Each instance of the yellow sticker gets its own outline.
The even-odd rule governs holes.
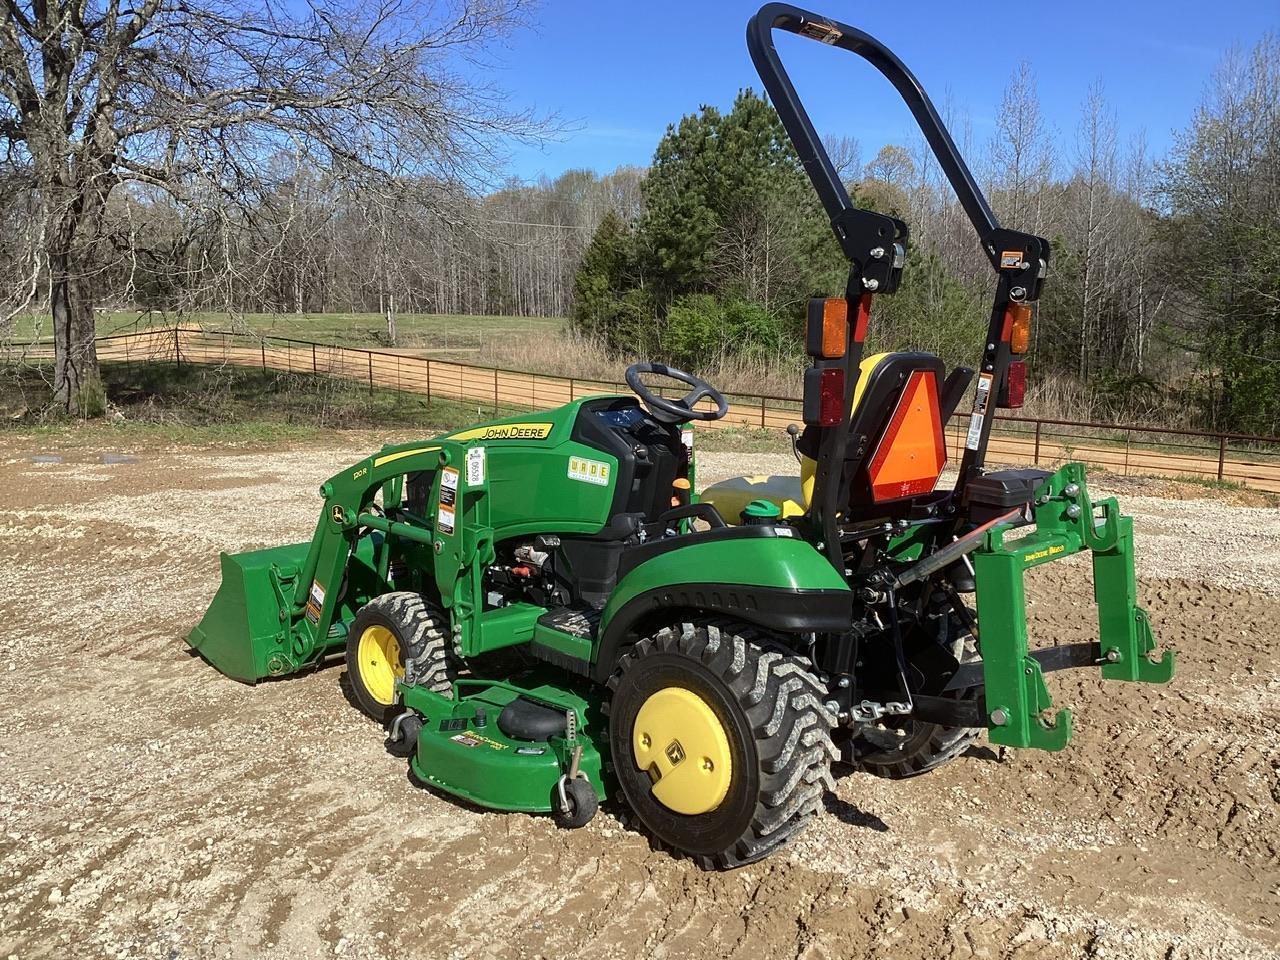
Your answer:
[[[484,441],[505,440],[539,440],[547,438],[554,425],[550,423],[524,423],[496,424],[464,431],[450,435],[444,439],[455,441],[480,440]]]
[[[373,466],[376,468],[398,460],[419,454],[438,451],[440,446],[429,446],[401,451],[376,458],[373,462]],[[358,478],[358,475],[352,479]]]

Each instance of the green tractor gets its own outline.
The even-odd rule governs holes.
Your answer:
[[[1153,633],[1135,595],[1132,524],[1113,500],[1091,501],[1082,468],[987,470],[983,460],[995,407],[1019,405],[1032,305],[1040,295],[1051,251],[1045,239],[1000,227],[922,88],[889,49],[852,27],[782,4],[768,4],[748,24],[749,51],[851,263],[846,297],[809,303],[802,434],[792,430],[798,476],[730,479],[696,495],[692,423],[725,417],[730,405],[699,377],[657,364],[635,364],[625,374],[635,396],[593,396],[552,410],[487,423],[432,440],[387,447],[322,484],[323,507],[311,542],[222,557],[223,584],[188,643],[224,674],[249,683],[310,668],[344,652],[351,692],[362,711],[388,727],[387,749],[407,758],[415,781],[490,809],[552,813],[565,827],[584,825],[607,796],[620,796],[655,840],[711,869],[753,863],[781,846],[819,812],[835,772],[857,769],[893,779],[924,773],[961,754],[984,729],[992,743],[1059,751],[1071,738],[1071,713],[1053,710],[1044,674],[1065,667],[1096,667],[1109,679],[1163,683],[1173,675],[1173,654],[1155,660]],[[971,220],[996,274],[996,294],[979,368],[946,371],[938,358],[921,352],[861,356],[872,300],[898,288],[909,238],[901,220],[852,206],[773,48],[777,28],[864,56],[893,83],[915,116]],[[1096,642],[1028,650],[1022,582],[1026,569],[1089,550],[1100,626]],[[972,387],[969,428],[953,489],[936,489],[947,458],[943,427]],[[654,388],[655,375],[682,384],[678,396]]]

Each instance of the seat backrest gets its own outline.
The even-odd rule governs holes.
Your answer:
[[[854,395],[845,460],[845,476],[849,489],[846,511],[853,514],[932,491],[946,461],[944,425],[951,416],[974,374],[972,370],[957,367],[944,381],[944,363],[934,355],[914,352],[881,353],[862,360]],[[807,504],[812,492],[817,442],[816,430],[808,428],[799,445],[802,453],[802,490]]]

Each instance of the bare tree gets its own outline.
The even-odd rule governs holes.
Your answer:
[[[1116,225],[1118,167],[1115,117],[1106,103],[1101,81],[1096,81],[1089,87],[1076,133],[1076,155],[1071,186],[1074,201],[1068,218],[1079,259],[1078,308],[1079,339],[1077,373],[1082,380],[1087,379],[1101,337],[1100,324],[1101,305],[1109,293],[1108,287],[1114,267],[1113,242]]]
[[[184,203],[218,198],[249,208],[273,155],[286,152],[348,180],[374,184],[407,174],[423,182],[474,183],[495,167],[503,137],[537,135],[540,127],[529,114],[511,110],[496,90],[462,76],[460,63],[482,59],[490,44],[521,22],[526,0],[456,0],[422,6],[399,0],[314,0],[305,6],[243,0],[42,0],[4,0],[0,24],[0,126],[14,168],[27,176],[37,204],[36,258],[47,282],[55,339],[55,402],[70,412],[87,411],[100,395],[92,307],[93,253],[109,237],[105,218],[113,192],[140,184],[166,192]]]
[[[823,136],[823,143],[837,175],[844,184],[848,185],[858,176],[862,166],[861,144],[857,138],[845,135],[839,136]]]
[[[995,200],[1002,208],[1002,219],[1019,229],[1040,232],[1049,215],[1043,208],[1044,188],[1053,173],[1049,137],[1041,112],[1035,76],[1028,62],[1023,61],[1006,87],[996,117],[997,131],[990,144],[991,178],[997,192]]]

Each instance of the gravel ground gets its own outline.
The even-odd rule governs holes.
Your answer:
[[[1140,576],[1187,579],[1280,596],[1280,509],[1271,506],[1249,507],[1230,504],[1207,488],[1157,479],[1112,477],[1104,474],[1088,483],[1092,498],[1118,496],[1125,511],[1137,517],[1137,566]],[[791,455],[767,454],[700,453],[698,457],[699,485],[708,485],[730,477],[744,475],[797,475],[797,466]],[[942,482],[954,482],[954,474],[947,473]],[[1161,495],[1145,494],[1150,489]]]
[[[1090,671],[1054,675],[1056,700],[1076,710],[1076,739],[1059,755],[978,747],[938,772],[906,783],[847,775],[816,824],[784,853],[745,870],[711,875],[651,847],[612,803],[583,831],[560,832],[545,818],[484,812],[411,787],[402,762],[381,751],[382,734],[344,701],[338,667],[251,688],[226,680],[187,652],[182,640],[218,586],[217,554],[307,538],[315,519],[317,482],[367,452],[363,445],[263,454],[136,451],[136,462],[101,463],[98,452],[63,451],[64,463],[34,463],[22,439],[0,438],[0,482],[8,493],[0,518],[7,553],[0,612],[14,627],[0,635],[0,957],[313,958],[735,957],[748,958],[1261,958],[1280,957],[1280,659],[1275,642],[1280,511],[1125,495],[1138,527],[1140,592],[1162,642],[1179,649],[1179,675],[1169,687],[1103,684]],[[1040,567],[1028,581],[1032,638],[1081,641],[1093,630],[1087,566],[1066,562]],[[787,470],[788,458],[703,454],[704,481],[738,470]]]

